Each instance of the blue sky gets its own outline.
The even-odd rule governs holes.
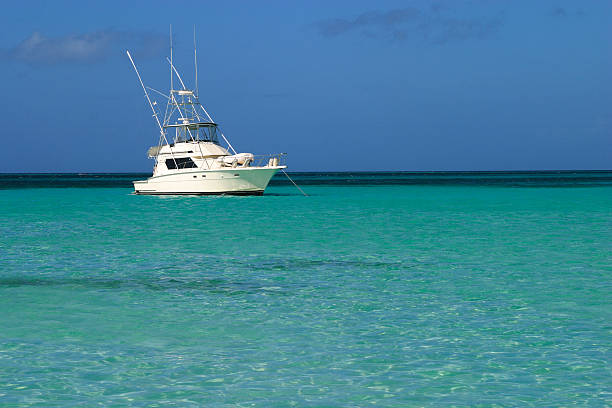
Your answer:
[[[124,49],[132,49],[145,83],[157,89],[168,89],[168,27],[174,25],[175,63],[193,83],[192,26],[197,25],[201,99],[237,150],[261,154],[287,151],[291,171],[359,170],[475,170],[612,169],[612,2],[608,1],[335,1],[263,1],[259,2],[165,1],[129,2],[109,0],[97,3],[60,1],[18,2],[3,5],[0,61],[3,95],[0,105],[4,159],[0,164],[0,172],[92,172],[151,171],[152,163],[146,156],[146,149],[157,141],[158,132]]]

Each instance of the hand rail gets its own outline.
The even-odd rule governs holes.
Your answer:
[[[253,156],[253,160],[249,164],[250,167],[267,167],[286,166],[286,153],[277,153],[279,154],[255,155]]]

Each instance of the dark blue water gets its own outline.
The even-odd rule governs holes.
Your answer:
[[[290,172],[290,176],[301,185],[335,185],[339,186],[362,185],[469,185],[539,187],[612,185],[612,171],[514,171],[512,172]],[[0,189],[17,188],[107,187],[132,187],[132,181],[150,177],[150,173],[96,173],[92,174],[68,173],[40,174],[0,174]],[[274,176],[270,183],[271,186],[289,185],[290,181],[281,173]]]

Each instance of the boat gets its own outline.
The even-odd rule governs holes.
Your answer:
[[[158,144],[148,149],[148,157],[154,160],[153,174],[149,179],[133,181],[135,194],[144,195],[263,195],[270,180],[279,170],[284,170],[285,153],[266,155],[255,155],[251,153],[238,153],[230,143],[199,100],[197,81],[197,52],[194,43],[195,78],[195,89],[187,89],[172,59],[172,44],[170,48],[170,89],[167,95],[152,88],[145,86],[130,52],[126,51],[139,80],[160,131]],[[148,89],[154,91],[168,100],[163,118],[156,109],[157,103],[151,100]],[[174,89],[175,76],[177,80],[178,89]]]

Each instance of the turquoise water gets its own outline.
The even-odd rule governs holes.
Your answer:
[[[612,406],[612,173],[597,173],[578,176],[506,175],[343,175],[297,175],[309,198],[277,179],[263,197],[155,197],[130,195],[129,176],[104,176],[96,188],[69,187],[81,183],[66,181],[57,188],[40,188],[45,182],[21,185],[8,175],[0,192],[0,406],[300,406],[325,407],[348,406]]]

